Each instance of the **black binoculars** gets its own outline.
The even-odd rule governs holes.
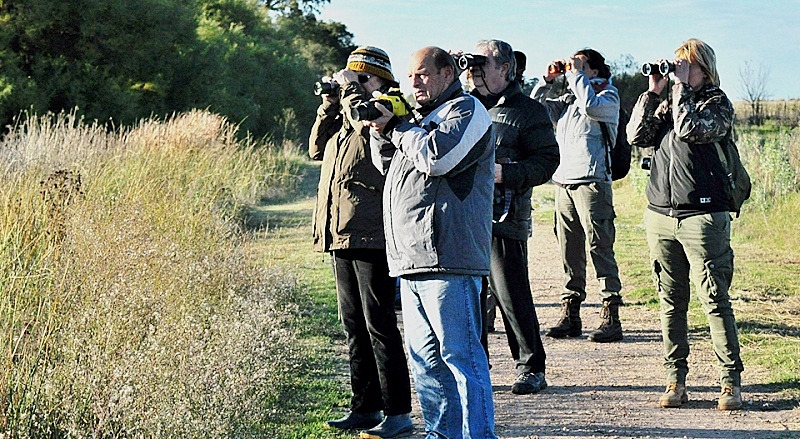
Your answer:
[[[456,59],[457,66],[461,70],[467,70],[468,68],[480,66],[486,63],[486,57],[482,55],[470,54],[463,54]]]
[[[642,65],[641,71],[642,75],[647,76],[658,74],[665,76],[671,72],[675,72],[675,64],[667,60],[663,60],[657,64],[653,63],[646,63]]]
[[[324,81],[316,82],[314,86],[314,94],[318,96],[323,95],[328,95],[333,94],[337,92],[339,88],[339,84],[337,82],[330,80],[332,81]]]

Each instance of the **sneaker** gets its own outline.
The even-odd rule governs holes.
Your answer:
[[[741,409],[742,405],[741,396],[741,387],[736,387],[728,385],[722,386],[722,391],[718,401],[718,410],[736,410]]]
[[[327,428],[334,428],[343,430],[364,429],[372,428],[382,422],[381,412],[358,413],[350,411],[342,418],[334,420],[329,420],[325,422]]]
[[[665,393],[660,396],[658,401],[659,407],[666,408],[670,408],[681,407],[683,404],[688,402],[688,393],[687,395],[685,384],[671,383],[667,385]]]
[[[386,416],[380,424],[370,429],[360,432],[359,439],[387,439],[405,437],[409,436],[414,431],[414,426],[409,414],[404,414],[400,415],[394,415]]]
[[[523,372],[517,378],[511,389],[512,393],[519,395],[537,393],[547,388],[547,384],[544,372],[533,373]]]

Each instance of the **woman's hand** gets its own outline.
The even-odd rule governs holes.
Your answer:
[[[672,62],[674,62],[675,66],[675,71],[671,74],[673,75],[673,79],[679,82],[689,84],[690,62],[686,60],[682,59],[676,59]]]
[[[649,83],[648,91],[660,95],[663,90],[666,86],[668,81],[668,76],[662,75],[659,73],[654,73],[648,76]],[[660,65],[663,60],[656,61],[656,65]]]

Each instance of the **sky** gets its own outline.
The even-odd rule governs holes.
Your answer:
[[[741,73],[745,64],[765,72],[767,97],[771,99],[800,99],[800,0],[675,0],[663,2],[641,0],[593,1],[506,0],[494,1],[454,0],[331,0],[321,8],[320,20],[343,22],[353,35],[355,45],[375,45],[389,53],[394,74],[405,93],[411,92],[407,77],[409,56],[417,49],[432,45],[448,50],[470,52],[478,41],[484,39],[501,39],[527,54],[528,62],[524,77],[542,76],[549,61],[565,58],[584,48],[592,48],[602,53],[609,63],[631,54],[638,65],[664,58],[672,59],[676,48],[688,38],[699,38],[715,49],[722,88],[733,101],[745,98]]]

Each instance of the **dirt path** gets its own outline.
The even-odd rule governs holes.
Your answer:
[[[774,387],[760,385],[764,372],[754,365],[745,364],[743,400],[745,409],[731,412],[716,411],[718,373],[707,333],[701,333],[692,339],[688,388],[690,402],[680,409],[659,409],[656,402],[664,387],[663,357],[658,313],[642,306],[630,305],[620,310],[625,340],[619,343],[597,344],[588,341],[587,334],[599,325],[599,300],[596,293],[589,295],[583,309],[584,338],[558,340],[544,337],[544,344],[547,355],[547,389],[539,394],[519,396],[509,392],[516,375],[498,312],[497,332],[490,334],[490,357],[496,416],[496,431],[500,438],[589,438],[601,437],[622,438],[800,438],[800,409],[789,409]],[[528,241],[532,288],[542,331],[556,322],[560,310],[559,299],[562,272],[555,240],[548,225],[536,225],[536,235]],[[413,414],[418,428],[412,438],[424,438],[424,428],[415,394]]]

